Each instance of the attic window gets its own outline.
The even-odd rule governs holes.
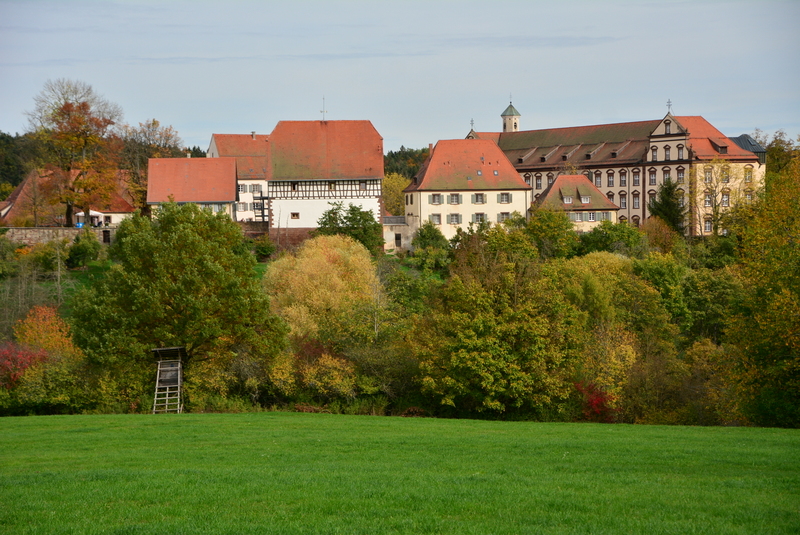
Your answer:
[[[617,158],[617,153],[618,152],[614,151],[611,153],[611,157],[613,158]]]
[[[562,161],[566,161],[567,159],[567,155],[562,155]]]
[[[585,158],[587,160],[591,159],[591,153],[586,153]]]
[[[493,173],[496,176],[498,176],[499,172],[498,174],[498,170],[494,170]]]
[[[541,162],[545,162],[546,161],[546,157],[542,156],[540,159]],[[521,160],[520,158],[520,162],[521,164]]]
[[[523,163],[523,158],[519,157],[521,158],[518,158],[518,163]],[[543,157],[542,160],[543,161],[544,161]]]
[[[571,204],[572,202],[572,196],[564,196],[563,199],[563,203],[566,204]]]
[[[665,121],[665,134],[671,134],[671,122],[669,121]]]
[[[478,176],[482,176],[482,170],[477,170],[476,173]]]
[[[581,202],[584,204],[589,204],[591,200],[590,196],[581,196]]]

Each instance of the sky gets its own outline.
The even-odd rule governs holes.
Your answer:
[[[761,130],[768,134],[781,130],[796,140],[800,131],[800,1],[617,0],[613,1],[339,0],[293,1],[120,0],[90,1],[0,0],[0,131],[13,134],[27,130],[26,111],[33,110],[33,99],[48,79],[66,78],[90,83],[98,94],[123,107],[126,123],[133,125],[154,118],[176,129],[186,145],[207,149],[212,133],[270,133],[279,120],[323,120],[346,120],[369,119],[384,139],[384,151],[425,147],[442,139],[465,138],[473,123],[475,131],[500,131],[500,115],[511,100],[521,115],[520,128],[525,130],[659,119],[666,115],[669,100],[675,115],[701,115],[729,137]]]

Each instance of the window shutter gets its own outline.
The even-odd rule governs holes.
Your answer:
[[[463,196],[460,194],[458,194],[458,204],[462,204],[463,202]]]
[[[476,222],[476,214],[472,214],[471,218],[471,222],[474,223]]]
[[[433,204],[433,195],[431,194],[432,195],[428,195],[429,204]]]
[[[471,202],[472,204],[476,204],[476,194],[471,194]]]
[[[501,216],[498,212],[496,221],[499,223],[503,222],[502,221]]]
[[[513,199],[513,194],[511,193],[508,194],[508,199],[509,203],[511,203]]]
[[[501,203],[502,202],[501,199],[501,194],[497,194],[497,203]]]

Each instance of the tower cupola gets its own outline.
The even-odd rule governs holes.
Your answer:
[[[503,122],[503,132],[515,132],[519,131],[519,123],[520,115],[511,102],[505,110],[501,115]]]

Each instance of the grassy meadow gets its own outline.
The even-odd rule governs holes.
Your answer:
[[[678,427],[481,421],[274,413],[235,414],[51,416],[0,419],[0,533],[217,534],[364,534],[387,533],[487,534],[552,533],[742,533],[797,533],[800,529],[800,431],[764,428]]]

